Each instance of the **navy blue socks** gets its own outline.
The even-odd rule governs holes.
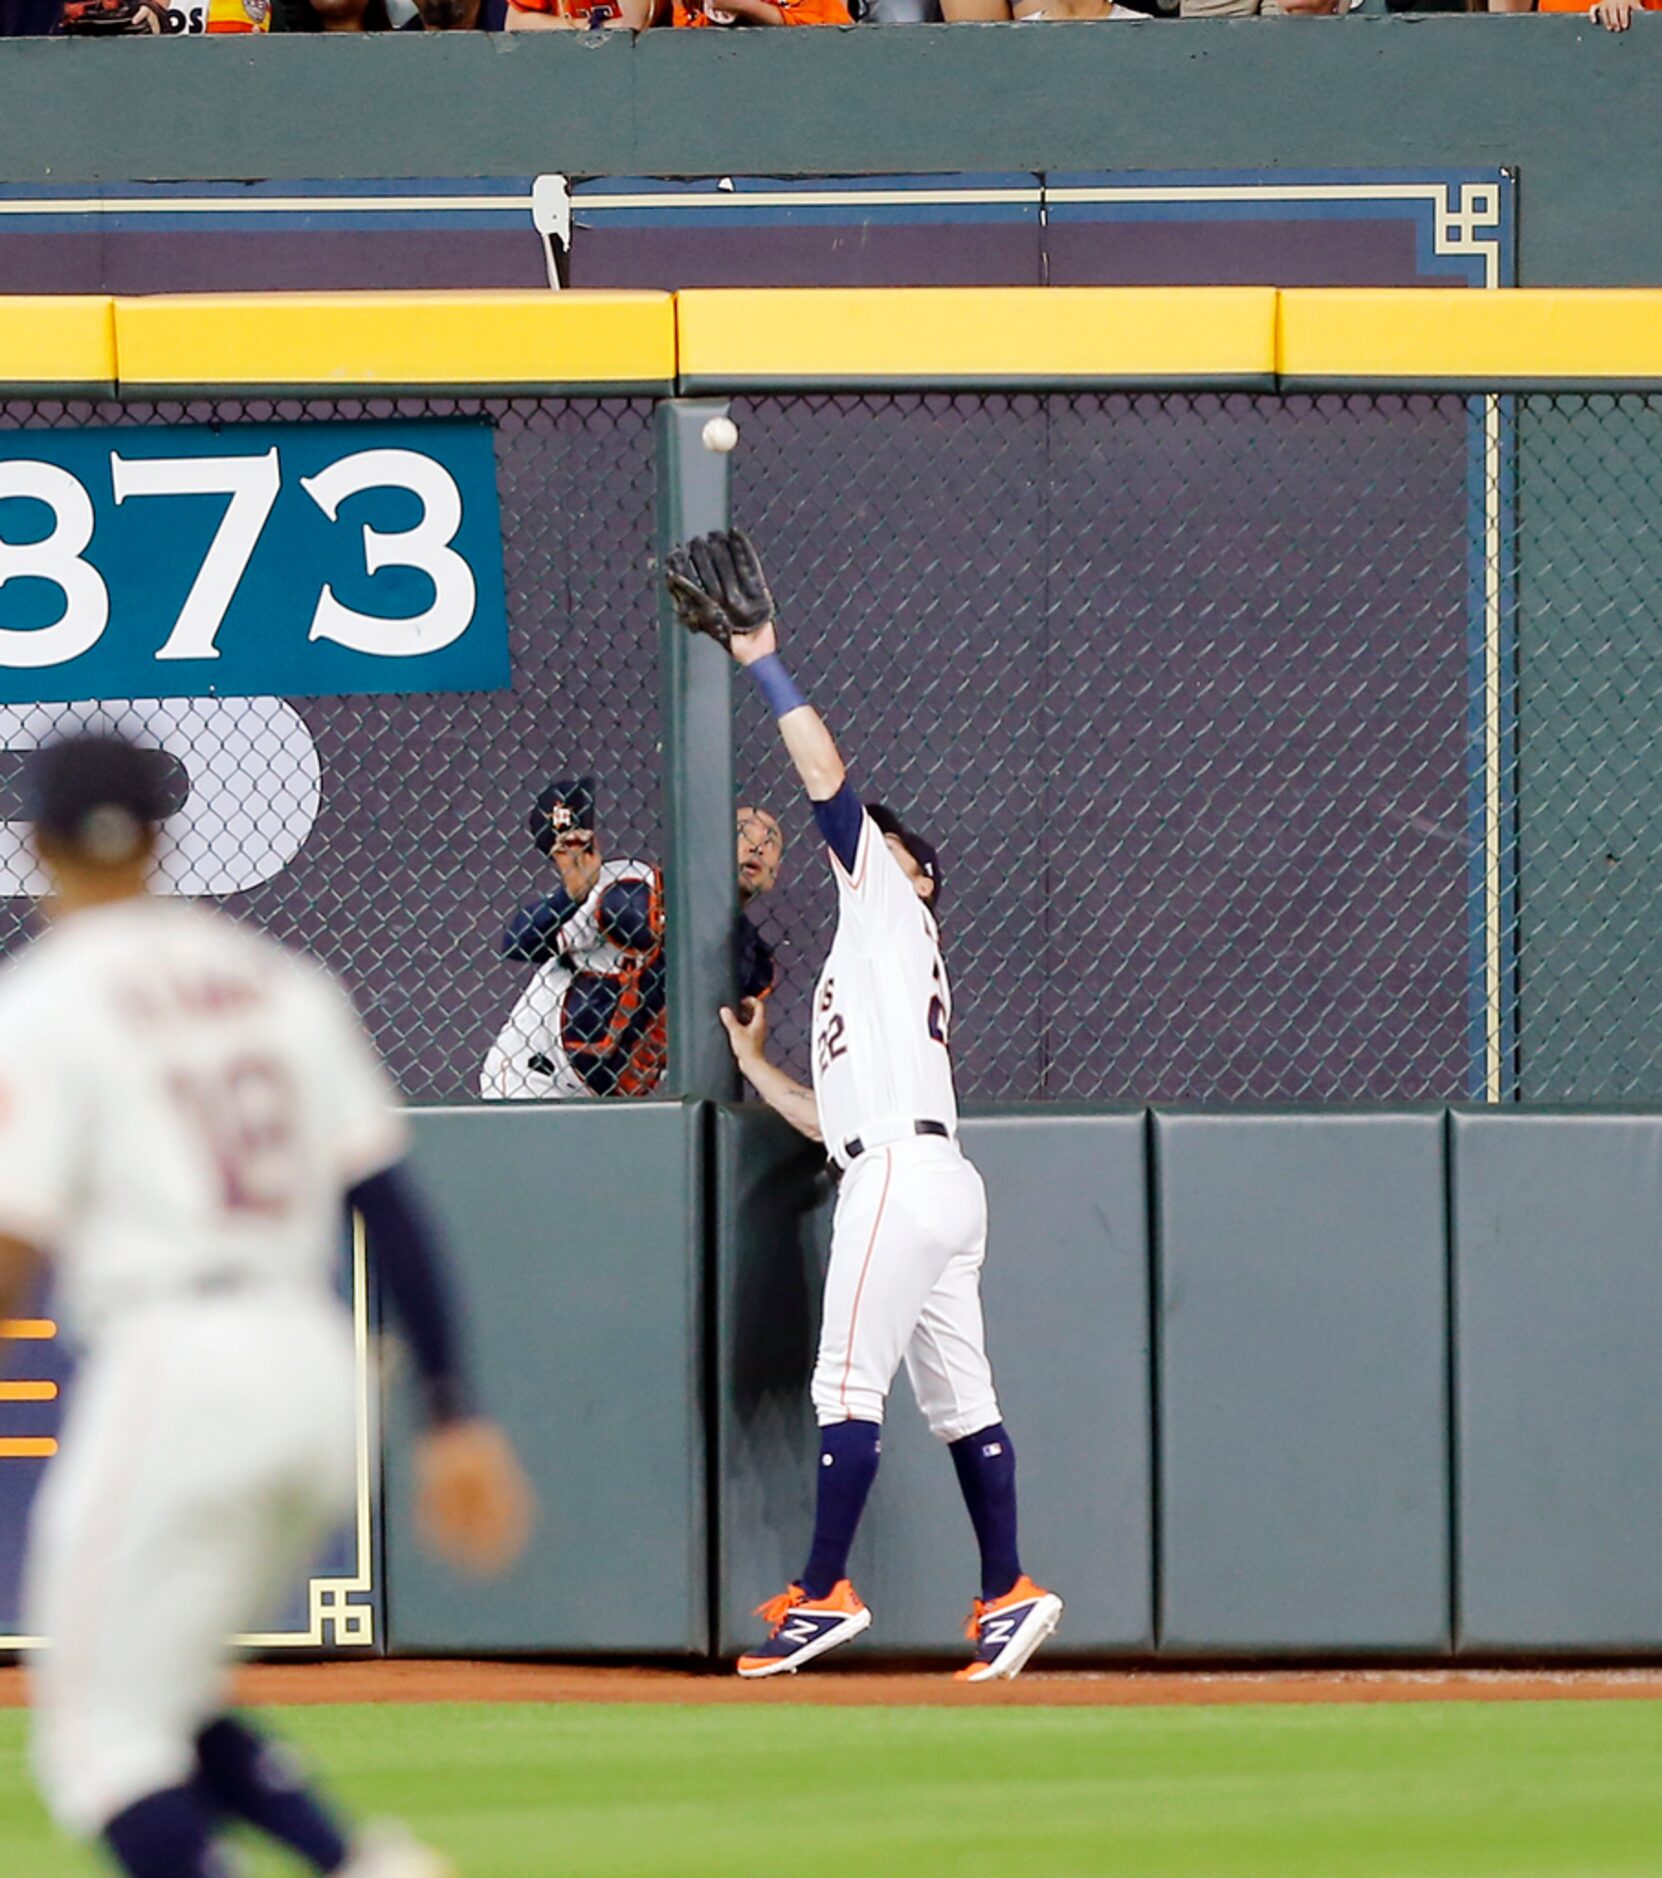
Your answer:
[[[857,1527],[879,1465],[881,1425],[851,1420],[822,1427],[815,1530],[810,1555],[799,1582],[811,1598],[824,1597],[847,1572],[847,1561]],[[1018,1551],[1014,1445],[1001,1422],[949,1444],[960,1486],[980,1548],[982,1563],[982,1597],[990,1601],[1006,1594],[1023,1574]]]
[[[982,1598],[989,1601],[1002,1596],[1014,1586],[1022,1572],[1018,1551],[1014,1447],[1001,1422],[949,1444],[962,1492],[982,1554]]]
[[[847,1573],[847,1562],[854,1536],[879,1464],[881,1425],[870,1422],[848,1420],[822,1427],[815,1527],[810,1556],[799,1581],[810,1598],[823,1598]]]
[[[156,1792],[133,1804],[108,1823],[102,1836],[112,1856],[129,1878],[230,1878],[231,1867],[214,1845],[214,1822],[200,1794],[190,1786]]]
[[[324,1873],[334,1873],[346,1863],[348,1850],[345,1840],[286,1749],[267,1740],[237,1719],[222,1716],[198,1735],[198,1787],[212,1806],[250,1824]]]

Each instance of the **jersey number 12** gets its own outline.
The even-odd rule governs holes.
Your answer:
[[[280,1218],[292,1209],[295,1198],[296,1105],[292,1083],[284,1067],[273,1058],[252,1055],[235,1058],[210,1072],[175,1071],[168,1083],[177,1107],[207,1149],[218,1183],[217,1201],[222,1212]]]

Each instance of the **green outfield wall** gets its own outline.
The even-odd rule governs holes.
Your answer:
[[[1662,170],[1662,114],[1655,109],[1655,23],[1641,17],[1630,35],[1607,35],[1581,18],[1452,17],[1413,20],[1367,17],[1270,26],[1252,19],[1128,35],[1091,26],[867,28],[807,33],[480,36],[96,44],[0,42],[0,183],[259,177],[481,176],[559,171],[581,175],[813,174],[1095,169],[1371,169],[1460,164],[1516,164],[1521,180],[1520,280],[1525,284],[1662,284],[1662,223],[1654,213],[1654,179]]]
[[[1662,1652],[1662,1401],[1654,1385],[1662,1115],[1522,1109],[1026,1109],[971,1113],[962,1138],[987,1180],[992,1235],[984,1289],[1001,1404],[1018,1445],[1026,1564],[1069,1600],[1060,1648],[1085,1658],[1414,1657]],[[755,1632],[750,1608],[796,1571],[809,1534],[816,1435],[807,1395],[835,1192],[818,1153],[757,1105],[582,1105],[419,1113],[416,1156],[454,1237],[486,1397],[526,1456],[545,1503],[540,1541],[508,1584],[482,1590],[445,1578],[418,1556],[407,1521],[408,1426],[394,1378],[386,1474],[388,1647],[395,1652],[731,1655]],[[891,1398],[882,1472],[851,1563],[879,1619],[868,1649],[950,1656],[974,1581],[975,1551],[947,1457],[925,1432],[902,1377]]]

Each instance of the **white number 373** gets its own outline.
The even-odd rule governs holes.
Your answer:
[[[332,523],[348,497],[374,489],[403,489],[420,498],[421,516],[413,527],[392,533],[362,526],[361,549],[366,573],[404,567],[427,577],[434,597],[423,612],[392,618],[356,611],[323,584],[312,615],[308,639],[330,640],[357,652],[388,658],[423,656],[455,642],[473,621],[477,595],[473,570],[452,545],[462,522],[462,501],[456,482],[445,467],[420,451],[377,447],[344,456],[298,485]],[[109,455],[114,504],[149,498],[218,495],[229,500],[176,619],[154,656],[161,661],[217,659],[219,633],[281,491],[279,451],[274,447],[260,455],[137,458]],[[39,668],[64,664],[95,647],[110,622],[110,596],[103,574],[85,557],[96,529],[93,500],[79,479],[55,463],[17,459],[0,461],[0,498],[28,498],[47,506],[52,524],[42,538],[25,544],[0,540],[0,590],[12,579],[35,578],[59,588],[63,609],[51,624],[30,628],[0,627],[0,667]]]

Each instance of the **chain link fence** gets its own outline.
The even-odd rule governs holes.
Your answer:
[[[599,848],[607,858],[659,857],[657,662],[650,581],[653,474],[650,400],[421,398],[120,404],[13,402],[0,406],[0,430],[489,416],[494,426],[513,674],[511,691],[169,702],[81,711],[48,706],[2,714],[13,749],[70,715],[104,717],[147,735],[176,757],[189,784],[185,838],[219,858],[212,899],[322,960],[350,985],[391,1068],[411,1100],[444,1102],[475,1096],[491,1043],[507,1026],[537,968],[502,956],[501,939],[515,912],[558,885],[550,862],[535,850],[526,825],[537,794],[556,778],[592,778]],[[0,911],[0,947],[21,939],[30,911],[15,882]],[[0,817],[17,817],[17,760],[0,773]],[[537,1054],[545,1040],[523,1015],[524,1052]],[[271,877],[244,889],[231,883],[269,871]]]
[[[1662,396],[1560,395],[1519,399],[1517,413],[1517,881],[1521,1091],[1530,1100],[1580,1103],[1662,1101],[1662,523]]]
[[[926,831],[943,851],[945,943],[956,986],[955,1059],[966,1096],[1065,1099],[1451,1098],[1468,1088],[1468,407],[1461,398],[1280,398],[1212,395],[882,396],[763,397],[742,404],[733,510],[763,543],[792,660],[843,742],[859,787]],[[800,1061],[808,988],[834,906],[814,867],[791,862],[770,914],[786,961],[775,1032]],[[810,838],[769,724],[747,709],[739,733],[740,788],[782,811],[800,852]]]
[[[766,395],[737,400],[732,512],[764,548],[792,665],[840,738],[858,787],[931,835],[945,860],[944,931],[957,994],[955,1057],[964,1096],[1032,1100],[1662,1100],[1662,666],[1661,397],[1271,396],[1195,393]],[[526,830],[533,799],[554,778],[592,779],[600,849],[654,889],[661,844],[650,401],[433,399],[0,406],[3,429],[488,415],[493,420],[511,629],[512,691],[103,706],[177,754],[198,845],[248,866],[208,876],[211,897],[319,957],[351,982],[407,1095],[423,1102],[474,1098],[495,1038],[522,1071],[552,1035],[531,956],[503,957],[505,927],[558,882]],[[748,909],[778,959],[772,1030],[786,1061],[806,1073],[807,1006],[836,907],[810,817],[765,711],[741,687],[735,720],[737,797],[778,816],[787,840],[780,880]],[[649,1093],[663,1016],[660,962],[637,949],[625,1024],[631,1073],[607,1092]],[[6,711],[0,818],[17,816],[17,750],[64,707]],[[0,916],[0,944],[16,943],[29,906],[16,880]],[[505,1094],[562,1093],[523,1078]]]

